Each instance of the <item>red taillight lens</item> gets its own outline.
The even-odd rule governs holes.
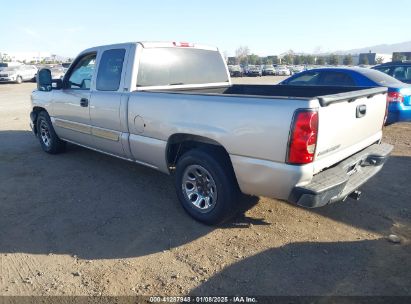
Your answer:
[[[294,116],[290,140],[289,144],[288,157],[288,163],[293,164],[305,164],[313,162],[316,148],[318,131],[318,112],[310,110],[298,110]]]
[[[404,99],[403,98],[402,94],[398,92],[388,92],[387,98],[387,102],[392,103],[396,102],[398,103],[402,103]]]

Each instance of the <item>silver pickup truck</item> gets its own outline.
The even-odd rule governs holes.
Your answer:
[[[50,71],[45,69],[39,72],[37,78],[38,88],[32,94],[31,126],[44,151],[53,154],[64,150],[66,142],[72,143],[153,168],[174,176],[177,195],[185,210],[196,219],[208,224],[220,223],[234,213],[241,193],[278,198],[306,207],[319,207],[351,196],[358,198],[358,188],[380,170],[392,149],[390,145],[381,143],[382,129],[386,115],[386,90],[382,88],[312,87],[262,85],[232,85],[226,64],[217,48],[186,43],[137,42],[96,47],[85,50],[73,62],[62,80],[52,80]]]

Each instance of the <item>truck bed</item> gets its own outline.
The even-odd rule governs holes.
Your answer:
[[[253,97],[257,96],[270,98],[283,99],[298,98],[307,99],[318,98],[322,107],[339,101],[354,100],[361,97],[367,96],[371,97],[376,94],[380,94],[386,92],[387,88],[377,87],[373,88],[367,87],[317,86],[299,86],[277,85],[258,85],[236,84],[231,86],[223,87],[176,89],[171,88],[167,90],[155,91],[157,92],[200,95],[228,95],[248,97],[247,96]]]

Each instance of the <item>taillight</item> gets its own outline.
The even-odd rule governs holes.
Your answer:
[[[388,92],[387,98],[387,102],[390,103],[401,103],[405,100],[404,99],[402,94],[398,92]]]
[[[318,131],[318,112],[308,109],[306,110],[299,110],[295,113],[292,126],[291,135],[289,140],[288,159],[288,163],[293,164],[305,164],[313,162],[315,154],[317,141]]]

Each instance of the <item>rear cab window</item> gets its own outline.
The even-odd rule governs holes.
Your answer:
[[[192,48],[187,48],[159,47],[157,48],[143,48],[139,64],[137,83],[137,87],[149,87],[162,86],[185,85],[208,84],[219,83],[228,83],[229,81],[225,63],[221,55],[218,51]]]

